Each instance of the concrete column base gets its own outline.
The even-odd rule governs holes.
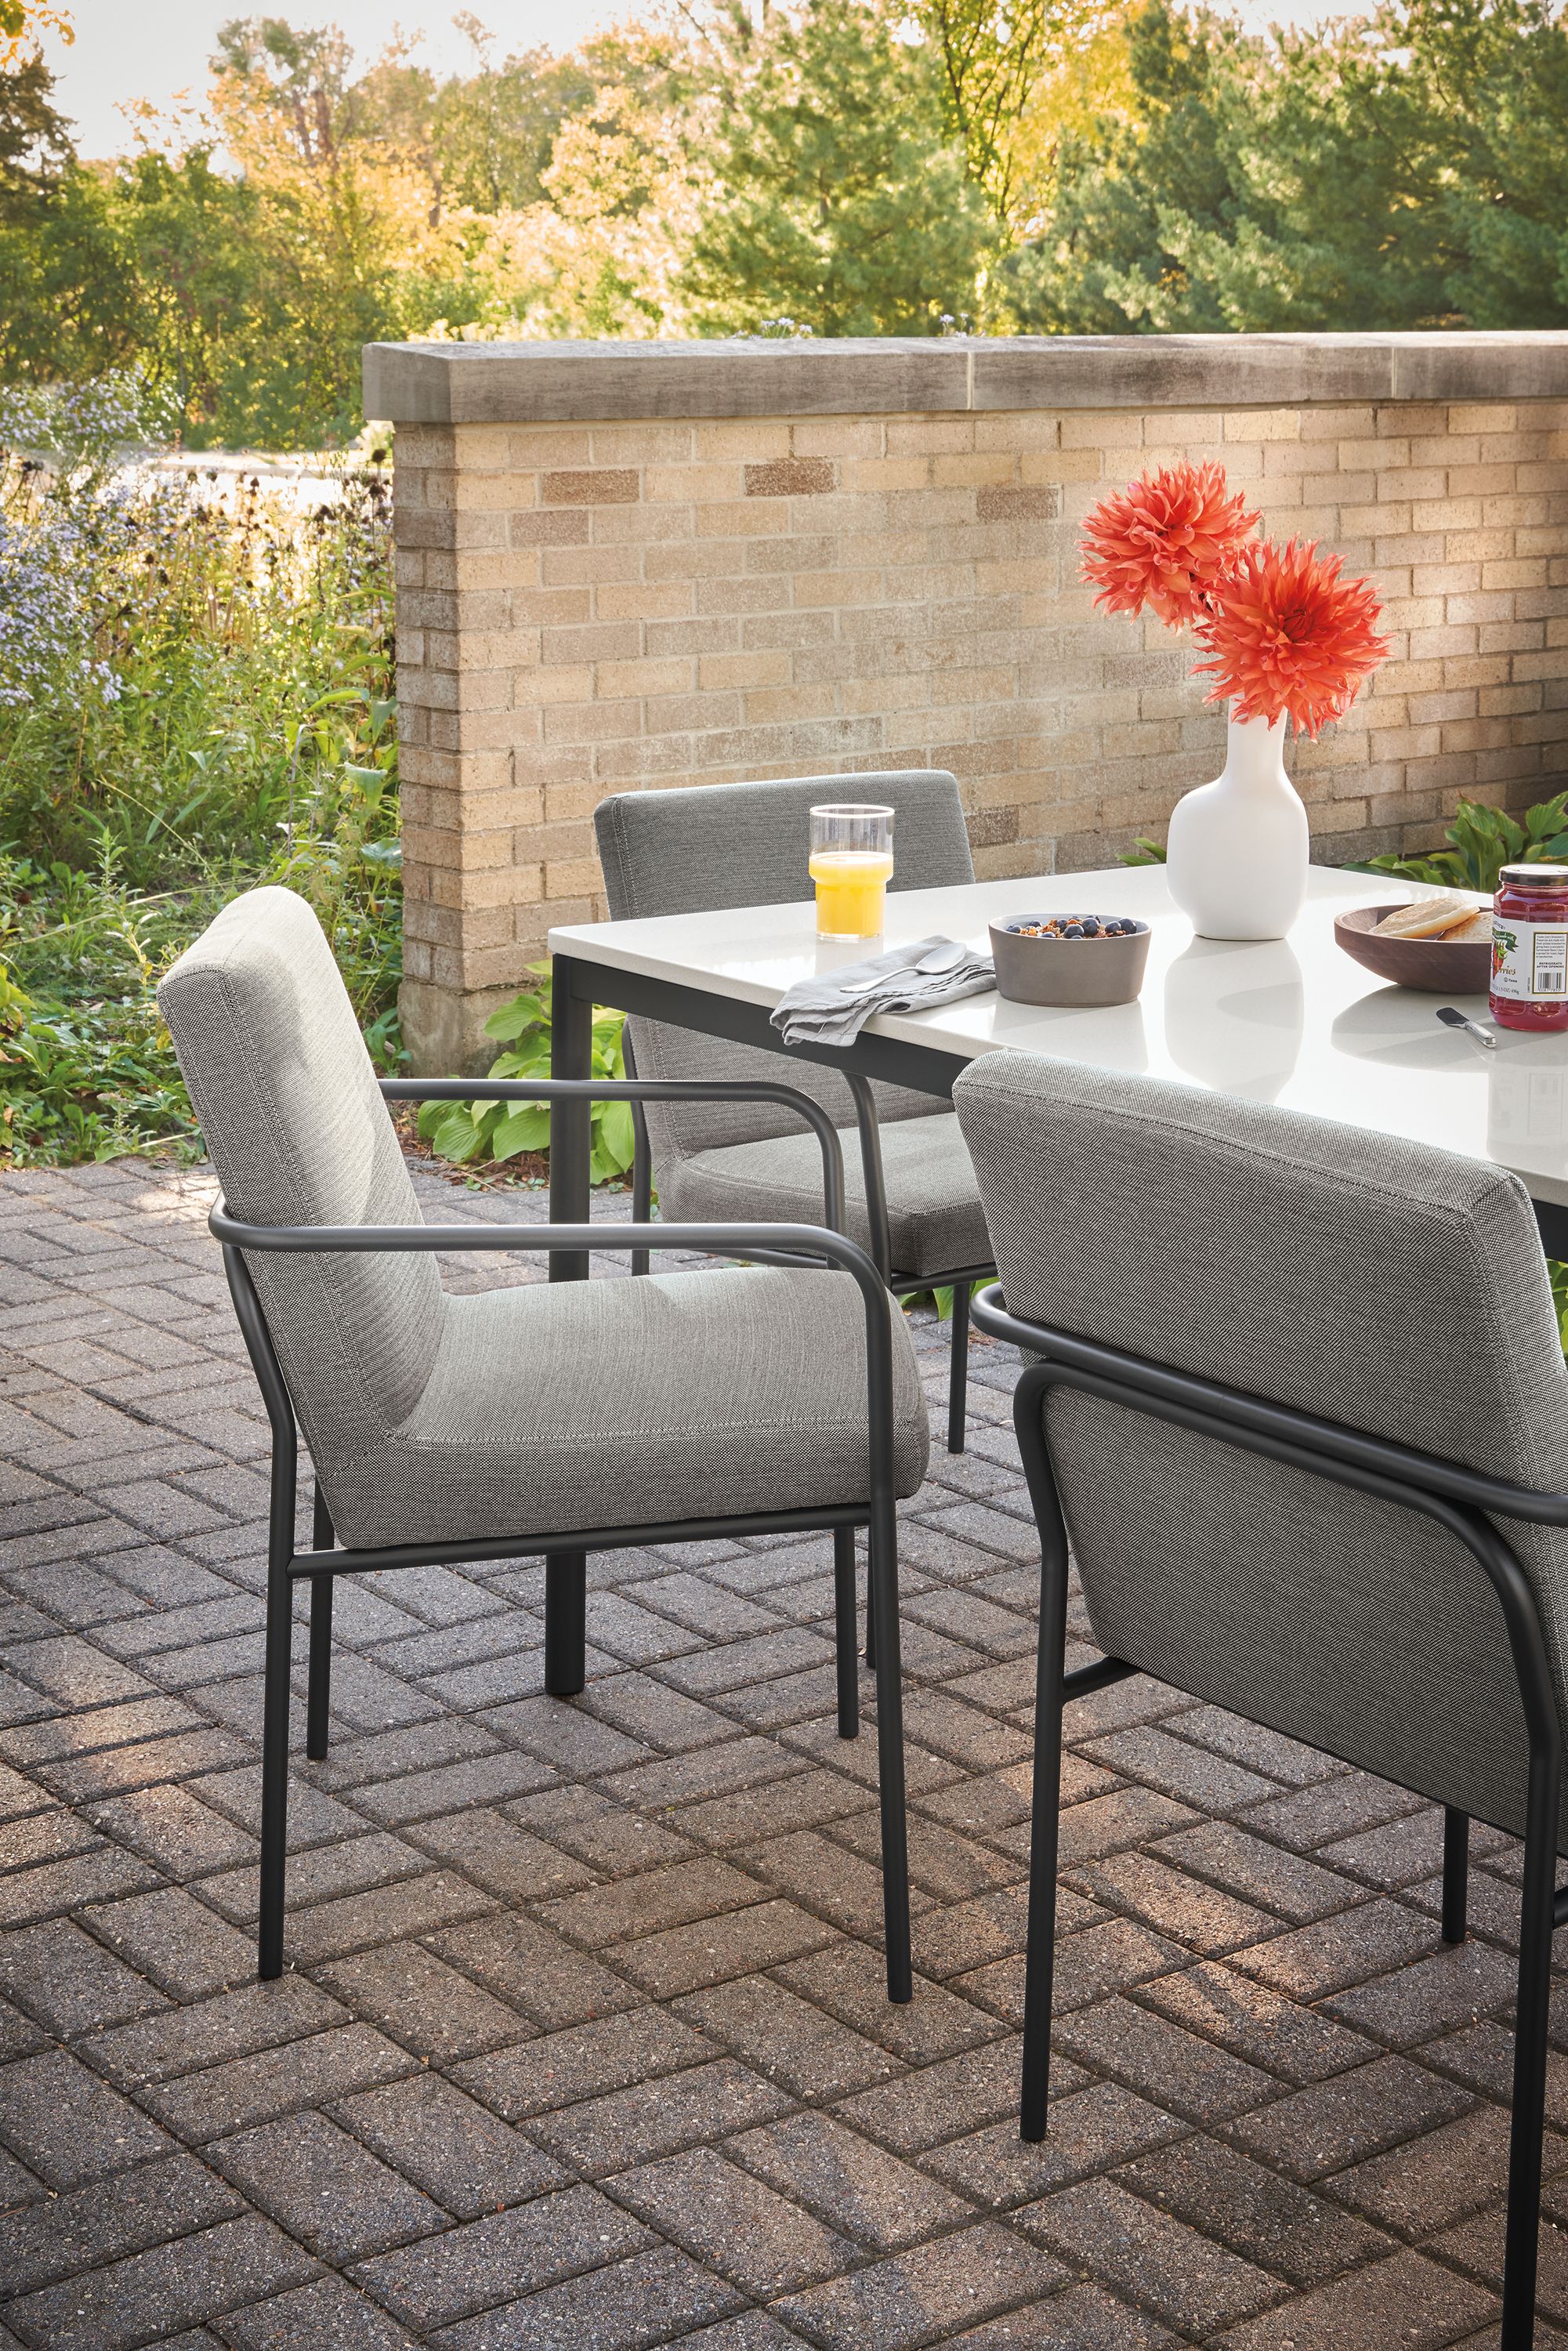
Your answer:
[[[409,1053],[408,1073],[419,1077],[462,1077],[485,1075],[503,1048],[484,1033],[484,1022],[519,991],[514,987],[466,993],[424,981],[403,978],[399,989],[399,1006],[403,1040]]]

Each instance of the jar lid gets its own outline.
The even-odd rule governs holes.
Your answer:
[[[1568,890],[1568,864],[1541,862],[1503,865],[1500,872],[1500,884],[1511,883],[1552,891]]]

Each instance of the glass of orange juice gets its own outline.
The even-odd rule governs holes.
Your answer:
[[[815,884],[819,938],[858,940],[878,937],[883,929],[883,893],[894,871],[893,837],[894,810],[890,807],[866,804],[820,805],[810,810],[810,847],[809,871]]]

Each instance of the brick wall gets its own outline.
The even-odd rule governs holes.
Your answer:
[[[1103,487],[1176,455],[1220,457],[1275,533],[1321,536],[1379,585],[1393,655],[1343,726],[1291,758],[1321,858],[1333,862],[1431,841],[1461,792],[1521,804],[1568,781],[1568,400],[1319,402],[1221,410],[1011,409],[983,413],[399,424],[396,469],[400,678],[404,743],[405,1020],[423,1067],[472,1058],[479,1021],[523,980],[550,924],[603,913],[591,816],[602,796],[644,786],[930,764],[959,777],[979,872],[996,876],[1108,863],[1143,831],[1161,834],[1177,794],[1219,767],[1223,724],[1186,674],[1191,651],[1158,629],[1098,618],[1076,577],[1078,526]]]

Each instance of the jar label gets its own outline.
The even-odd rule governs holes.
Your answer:
[[[1491,993],[1497,997],[1521,1001],[1550,1001],[1568,998],[1568,928],[1559,924],[1541,924],[1493,915]]]

